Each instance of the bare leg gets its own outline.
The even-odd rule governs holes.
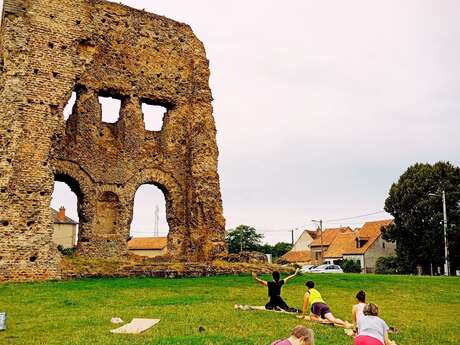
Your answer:
[[[327,320],[333,323],[334,323],[334,325],[345,328],[350,328],[350,324],[347,322],[340,319],[334,317],[332,313],[326,313],[324,316]]]
[[[334,323],[328,320],[323,319],[318,315],[311,313],[310,316],[310,320],[316,322],[326,324]]]

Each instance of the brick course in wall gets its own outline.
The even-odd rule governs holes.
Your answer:
[[[28,280],[57,279],[61,277],[60,258],[52,241],[52,220],[49,206],[55,180],[66,182],[77,195],[80,224],[77,255],[95,258],[111,258],[127,255],[127,243],[132,216],[134,196],[139,186],[148,182],[157,186],[164,192],[169,226],[167,259],[174,261],[207,261],[226,255],[224,224],[217,166],[216,130],[212,113],[212,96],[208,85],[209,69],[203,45],[195,36],[189,26],[163,17],[105,1],[61,0],[5,0],[2,17],[0,58],[0,280]],[[142,103],[164,106],[166,110],[161,131],[145,131]],[[109,96],[122,100],[117,123],[103,123],[98,96]],[[70,116],[66,122],[62,112],[73,91],[78,97]]]

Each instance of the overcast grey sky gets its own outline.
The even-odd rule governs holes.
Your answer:
[[[123,4],[153,12],[189,24],[205,46],[210,63],[214,113],[218,130],[219,160],[223,205],[228,229],[243,223],[251,225],[265,234],[266,242],[290,241],[289,229],[309,224],[311,219],[335,219],[381,211],[391,184],[413,163],[447,160],[460,165],[460,68],[460,2],[435,0],[389,1],[318,1],[308,0],[286,1],[221,1],[201,0],[189,1],[157,0],[153,1],[123,0]],[[133,227],[141,232],[153,229],[153,210],[157,201],[146,192],[140,192],[136,197],[136,211]],[[387,218],[386,213],[373,216],[326,224],[330,227],[341,225],[359,226],[364,220]],[[57,187],[53,207],[69,202],[65,192]],[[159,225],[165,230],[164,214]],[[75,216],[75,206],[68,211]]]

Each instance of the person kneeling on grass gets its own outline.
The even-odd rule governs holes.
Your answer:
[[[298,274],[299,270],[298,268],[295,273],[281,280],[280,279],[280,274],[277,270],[272,273],[273,281],[268,282],[257,277],[257,274],[253,272],[252,275],[255,280],[261,284],[268,287],[268,295],[270,298],[269,302],[264,307],[269,310],[282,310],[290,312],[295,312],[299,311],[295,308],[290,308],[281,297],[281,287],[285,284],[287,284],[289,280],[295,277]]]
[[[290,337],[286,339],[274,341],[271,345],[314,345],[314,334],[312,330],[302,325],[297,325],[293,330]]]
[[[314,289],[315,283],[312,281],[306,281],[307,290],[304,296],[304,300],[302,316],[305,317],[310,306],[311,309],[310,320],[319,322],[324,323],[333,323],[334,325],[346,328],[350,328],[352,326],[347,322],[342,320],[334,317],[329,307],[322,298],[318,290]]]
[[[378,306],[374,304],[370,303],[365,306],[363,312],[364,316],[360,317],[357,322],[358,328],[358,334],[355,338],[354,345],[391,345],[395,343],[390,340],[388,334],[389,328],[385,321],[378,317]]]

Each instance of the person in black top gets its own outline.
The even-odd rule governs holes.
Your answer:
[[[264,307],[269,310],[282,310],[290,312],[297,312],[297,308],[290,308],[281,297],[281,287],[298,274],[299,270],[298,268],[295,273],[281,280],[280,279],[280,274],[277,270],[272,273],[273,281],[268,282],[257,277],[257,274],[253,272],[252,275],[255,280],[261,284],[268,287],[268,295],[270,298],[269,302]]]

